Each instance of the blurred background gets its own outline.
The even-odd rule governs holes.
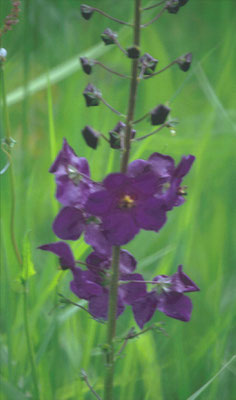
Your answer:
[[[171,155],[178,162],[183,154],[195,154],[196,162],[184,183],[189,187],[186,204],[169,213],[168,222],[158,234],[143,231],[127,247],[138,260],[138,269],[148,279],[159,274],[173,274],[181,263],[185,271],[197,284],[202,291],[190,295],[194,305],[191,322],[187,323],[169,318],[157,311],[152,322],[164,321],[168,337],[151,331],[129,342],[122,358],[117,361],[115,384],[115,399],[142,400],[183,400],[187,399],[232,400],[236,399],[236,360],[231,358],[236,354],[236,296],[235,195],[236,191],[235,172],[236,126],[235,96],[236,92],[235,67],[236,60],[235,41],[236,6],[234,0],[190,0],[176,15],[165,13],[160,20],[142,31],[142,53],[147,52],[159,60],[160,69],[176,58],[188,52],[193,52],[193,63],[189,72],[184,73],[175,65],[160,76],[140,82],[136,112],[137,119],[159,104],[169,102],[172,117],[180,121],[174,137],[167,128],[142,142],[133,145],[131,158],[145,158],[155,151]],[[122,46],[127,48],[132,42],[130,29],[111,21],[96,13],[89,22],[82,19],[79,8],[80,0],[23,0],[21,8],[20,23],[2,37],[2,45],[9,53],[4,67],[12,137],[17,141],[12,153],[16,187],[16,236],[21,252],[25,235],[30,238],[32,258],[36,274],[30,278],[28,293],[28,308],[30,328],[42,400],[90,400],[93,396],[79,377],[81,368],[85,369],[97,391],[102,396],[104,361],[100,346],[105,342],[106,325],[97,323],[77,307],[60,305],[58,293],[62,293],[74,301],[78,300],[69,290],[70,272],[59,272],[56,256],[37,251],[37,246],[57,240],[50,227],[60,206],[54,198],[55,189],[54,178],[48,172],[65,136],[78,155],[88,158],[94,180],[102,180],[104,175],[119,168],[119,153],[102,142],[96,151],[85,146],[80,130],[87,124],[106,135],[120,119],[104,106],[86,108],[82,92],[88,83],[92,83],[101,90],[105,99],[115,108],[126,114],[129,82],[109,74],[97,66],[91,76],[84,75],[78,60],[79,55],[95,58],[117,71],[129,74],[130,62],[115,46],[104,46],[99,35],[108,27],[117,32]],[[10,238],[10,195],[8,170],[1,177],[1,327],[1,400],[34,399],[32,377],[24,330],[22,287],[19,282],[20,271],[13,250]],[[120,19],[132,21],[133,1],[88,0],[87,5],[95,6]],[[125,335],[135,323],[130,308],[118,319],[118,335]],[[84,260],[91,249],[80,240],[71,245],[78,259]],[[10,10],[10,0],[0,0],[0,24]],[[139,137],[153,130],[146,120],[137,126]],[[143,13],[144,23],[154,17],[158,8]],[[2,152],[0,170],[7,164],[6,155]],[[1,139],[4,134],[1,114]],[[151,2],[143,0],[143,6],[149,6]]]

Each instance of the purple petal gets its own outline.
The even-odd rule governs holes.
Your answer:
[[[192,155],[187,155],[189,156],[183,156],[180,162],[176,168],[174,172],[174,176],[177,178],[183,178],[189,171],[195,159],[196,158]]]
[[[60,211],[53,223],[53,230],[56,235],[60,238],[66,240],[77,240],[82,233],[85,227],[85,221],[82,213],[79,209],[72,207],[63,207]]]
[[[143,297],[147,294],[146,287],[146,283],[145,285],[144,280],[141,274],[122,274],[121,278],[119,279],[128,281],[130,280],[135,281],[139,281],[138,283],[130,282],[132,283],[121,284],[119,287],[119,291],[121,291],[123,300],[126,304],[132,304],[139,299]]]
[[[192,303],[190,299],[186,296],[180,293],[164,293],[159,296],[158,295],[158,300],[157,309],[162,312],[164,312],[167,316],[184,321],[186,322],[190,320],[192,309]]]
[[[99,271],[107,269],[109,269],[111,265],[111,259],[105,255],[100,254],[96,252],[91,252],[86,259],[86,263],[89,270],[93,271],[95,273],[99,273]]]
[[[153,153],[149,158],[148,160],[150,163],[154,172],[160,177],[164,179],[165,181],[172,177],[174,170],[174,159],[169,156],[164,155],[159,153]]]
[[[101,254],[109,256],[111,253],[111,246],[108,241],[105,235],[105,233],[102,229],[100,224],[91,223],[85,226],[85,234],[84,239],[86,243],[92,246],[95,250],[97,252]]]
[[[106,233],[107,238],[110,244],[119,246],[127,243],[134,238],[135,235],[139,232],[139,228],[135,222],[134,219],[127,210],[123,211],[114,211],[103,218],[103,226]]]
[[[159,199],[153,198],[149,198],[151,199],[146,200],[139,204],[137,208],[136,207],[135,215],[137,222],[141,229],[159,231],[166,221],[166,214],[165,210],[163,206],[163,201]]]
[[[71,268],[72,270],[75,266],[75,262],[73,254],[68,244],[67,244],[63,242],[56,242],[54,243],[46,244],[39,247],[38,248],[42,250],[49,251],[57,255],[60,259],[60,264],[63,270],[64,269]]]
[[[103,290],[101,286],[97,283],[95,281],[96,278],[94,276],[90,271],[84,271],[79,268],[77,268],[73,270],[74,280],[70,282],[70,287],[73,293],[80,298],[83,299],[87,300],[91,298],[91,296],[100,296]]]
[[[123,274],[128,274],[134,271],[136,267],[137,263],[137,262],[131,253],[130,253],[126,250],[121,250],[120,255],[120,273]]]
[[[125,174],[121,173],[113,173],[109,175],[104,179],[103,183],[107,190],[112,191],[119,191],[128,185],[129,185],[130,179]]]
[[[93,215],[97,216],[101,216],[109,212],[110,209],[113,203],[113,198],[111,194],[107,191],[105,190],[101,190],[96,192],[95,192],[90,195],[85,206],[87,212]]]
[[[108,304],[109,298],[108,291],[104,289],[103,288],[103,293],[98,297],[91,297],[89,301],[89,311],[95,318],[100,319],[107,319],[108,309]],[[121,299],[118,296],[117,318],[124,311],[125,307]]]
[[[172,278],[172,284],[171,289],[176,292],[182,293],[183,292],[191,292],[198,291],[200,290],[196,284],[183,272],[183,268],[181,264],[178,268],[178,272],[173,275]]]
[[[65,206],[84,206],[90,193],[91,193],[92,187],[91,183],[82,180],[76,185],[67,175],[63,175],[56,178],[57,188],[56,193],[56,197],[59,202]]]
[[[150,292],[146,296],[135,302],[132,306],[134,317],[139,327],[142,329],[145,324],[151,319],[156,309],[157,305],[157,298],[154,292]]]

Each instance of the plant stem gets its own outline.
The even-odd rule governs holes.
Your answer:
[[[131,74],[132,78],[131,80],[129,100],[127,117],[126,124],[126,130],[125,134],[124,147],[121,162],[121,172],[125,173],[127,169],[129,159],[130,149],[130,145],[132,128],[132,124],[134,113],[135,108],[137,91],[138,83],[138,66],[139,60],[135,58],[132,62],[132,70]],[[133,45],[139,47],[140,43],[140,18],[141,0],[135,0],[135,10],[134,33],[134,41]]]
[[[112,400],[114,372],[114,366],[115,368],[114,359],[115,352],[114,349],[114,340],[116,333],[116,322],[117,306],[118,288],[119,270],[120,250],[120,246],[113,246],[112,263],[112,273],[110,286],[109,307],[108,313],[107,336],[107,344],[108,346],[106,362],[106,373],[104,385],[104,400]]]
[[[117,307],[119,272],[120,248],[119,246],[114,246],[112,256],[112,271],[110,287],[108,318],[107,329],[107,343],[108,347],[107,354],[107,366],[104,387],[104,400],[113,400],[113,386],[115,362],[115,356],[114,341],[116,333],[116,321]],[[132,124],[136,101],[138,81],[138,59],[133,59],[132,61],[130,90],[127,116],[126,121],[126,128],[124,142],[124,147],[121,160],[121,165],[120,169],[122,173],[125,173],[127,169],[129,159]],[[139,47],[140,43],[140,24],[141,0],[135,0],[134,17],[134,34],[133,45]]]
[[[140,26],[142,27],[140,28],[145,28],[152,24],[153,23],[160,18],[165,11],[166,10],[166,6],[164,6],[158,15],[157,15],[151,20],[145,24]]]
[[[125,116],[126,118],[126,116],[115,109],[100,96],[99,97],[99,98],[103,104],[107,107],[113,112],[118,115],[124,118]]]
[[[163,72],[169,68],[173,65],[177,63],[177,60],[175,60],[169,64],[165,67],[158,71],[152,74],[148,75],[142,78],[145,79],[149,79],[153,77],[154,76],[158,75]]]
[[[133,141],[140,141],[144,139],[157,133],[165,127],[168,127],[169,126],[169,122],[167,122],[163,124],[158,128],[152,132],[150,132],[150,133],[138,138],[134,139],[131,140]]]
[[[146,11],[157,7],[162,4],[165,3],[166,0],[163,0],[151,6],[144,8],[142,8],[142,11]]]

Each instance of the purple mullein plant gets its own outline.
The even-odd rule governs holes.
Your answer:
[[[131,76],[112,70],[98,61],[80,57],[82,69],[87,74],[91,74],[93,65],[99,65],[109,72],[121,77],[130,79],[130,86],[127,115],[123,115],[104,100],[100,91],[91,82],[87,85],[83,93],[87,107],[99,106],[101,102],[121,118],[125,118],[124,122],[119,120],[114,128],[109,131],[109,137],[88,126],[83,128],[82,135],[88,146],[96,150],[99,141],[103,138],[112,149],[120,151],[121,157],[120,172],[112,172],[100,182],[96,182],[90,177],[89,164],[85,158],[77,156],[65,138],[62,149],[50,169],[55,176],[56,184],[56,198],[63,205],[53,223],[53,230],[57,237],[63,240],[77,241],[83,233],[85,242],[93,248],[85,261],[76,260],[68,244],[61,241],[40,246],[40,249],[52,252],[59,257],[60,266],[64,270],[69,269],[73,277],[70,286],[71,291],[80,299],[86,300],[88,305],[87,311],[94,319],[107,322],[106,369],[104,388],[104,400],[113,400],[114,367],[116,356],[115,349],[116,321],[129,305],[132,309],[134,318],[141,331],[157,311],[163,312],[166,316],[186,322],[191,319],[192,305],[191,299],[184,293],[199,291],[197,285],[184,273],[181,264],[172,276],[159,275],[148,281],[137,271],[137,260],[127,251],[120,247],[128,243],[142,230],[159,232],[167,221],[169,212],[185,202],[186,187],[181,185],[184,178],[189,172],[195,159],[193,155],[183,156],[177,166],[172,156],[155,152],[146,159],[138,159],[130,163],[129,159],[132,142],[142,140],[166,127],[170,128],[175,124],[169,117],[170,109],[167,105],[159,104],[147,114],[135,121],[134,117],[139,80],[150,79],[175,64],[179,65],[180,69],[185,72],[189,69],[192,61],[192,54],[188,53],[176,59],[161,70],[157,70],[158,60],[145,51],[141,57],[140,42],[141,28],[146,28],[162,16],[164,12],[175,15],[189,0],[166,0],[146,8],[141,8],[141,0],[134,0],[134,19],[132,24],[113,17],[99,9],[85,4],[81,5],[81,16],[88,21],[94,13],[98,13],[114,21],[132,28],[134,36],[133,43],[126,51],[118,41],[118,35],[108,28],[100,35],[106,45],[116,45],[131,61]],[[159,125],[158,129],[142,137],[138,137],[136,125],[148,116],[152,125]],[[151,21],[141,24],[141,14],[148,10],[163,5],[160,11]],[[93,394],[100,399],[97,393],[92,389]]]

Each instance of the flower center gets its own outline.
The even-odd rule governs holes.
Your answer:
[[[158,281],[157,282],[157,287],[156,289],[159,295],[160,294],[163,292],[167,292],[166,293],[170,291],[171,289],[170,290],[172,283],[170,277],[159,277]]]
[[[187,186],[180,186],[177,190],[177,195],[186,196],[187,195],[186,188],[187,190]]]
[[[120,199],[119,206],[119,207],[123,209],[127,209],[132,208],[135,204],[135,200],[129,195],[125,195]]]

